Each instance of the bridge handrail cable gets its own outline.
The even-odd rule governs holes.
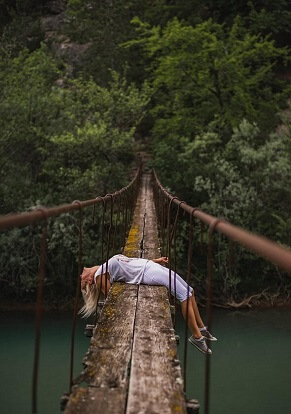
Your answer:
[[[155,171],[153,171],[153,181],[157,214],[160,231],[161,249],[169,258],[169,269],[173,263],[174,272],[176,272],[176,229],[178,216],[181,210],[189,214],[189,232],[188,237],[187,272],[186,281],[189,287],[193,270],[192,264],[193,246],[194,217],[198,219],[201,225],[200,234],[200,243],[201,253],[203,253],[203,241],[204,225],[208,225],[208,236],[206,256],[207,262],[207,268],[205,273],[206,291],[206,321],[210,333],[212,329],[212,304],[215,254],[214,253],[214,233],[216,230],[227,237],[230,243],[229,262],[231,267],[233,250],[233,241],[261,256],[277,265],[284,270],[291,273],[291,250],[276,243],[264,237],[252,233],[228,222],[223,218],[218,218],[206,213],[199,208],[190,206],[190,205],[169,193],[162,185],[159,180]],[[210,408],[210,355],[207,353],[205,361],[204,394],[204,414],[209,414]],[[185,321],[183,375],[184,379],[184,390],[186,393],[187,367],[187,339],[188,329],[186,316]],[[174,221],[171,220],[171,211],[174,204],[177,208]],[[166,247],[164,240],[166,234],[167,243]],[[173,261],[170,255],[173,249]],[[169,285],[170,283],[170,270],[169,272]],[[188,308],[185,314],[188,315]]]
[[[93,214],[92,221],[95,222],[95,206],[102,203],[101,238],[101,255],[103,264],[103,233],[106,203],[110,201],[110,222],[107,234],[106,262],[108,261],[109,249],[111,242],[110,234],[113,226],[113,205],[118,199],[118,210],[115,224],[115,228],[120,217],[120,208],[121,196],[125,195],[125,207],[123,212],[124,240],[127,230],[128,208],[131,212],[133,208],[135,199],[142,170],[142,166],[140,165],[132,181],[126,186],[112,194],[108,194],[103,197],[99,196],[93,199],[82,201],[76,200],[69,204],[65,204],[52,207],[46,207],[40,206],[30,212],[16,213],[10,214],[0,217],[0,230],[7,230],[19,227],[24,227],[41,221],[42,226],[41,245],[39,258],[36,307],[35,344],[32,387],[32,414],[38,413],[37,404],[38,372],[39,368],[39,356],[41,329],[43,290],[44,286],[45,270],[47,251],[47,218],[56,217],[75,210],[79,210],[78,229],[78,270],[72,328],[71,341],[70,363],[69,390],[71,390],[73,383],[74,351],[75,332],[80,292],[80,277],[82,266],[82,238],[83,216],[82,212],[84,208],[93,206]],[[97,309],[99,297],[95,308]]]
[[[216,221],[215,229],[226,236],[230,239],[253,251],[258,255],[263,257],[269,260],[288,272],[291,273],[291,250],[281,245],[262,236],[257,235],[230,223],[224,219],[213,216],[189,205],[171,194],[163,187],[159,180],[155,171],[154,172],[154,178],[158,187],[167,198],[189,214],[194,216],[207,225],[210,226]]]
[[[98,197],[82,201],[77,200],[72,202],[73,203],[64,204],[52,207],[38,207],[34,210],[30,212],[16,213],[8,214],[0,217],[0,230],[5,230],[10,228],[21,227],[43,220],[44,216],[47,220],[47,218],[59,216],[59,215],[83,208],[93,206],[99,203],[106,202],[114,198],[114,199],[122,194],[127,192],[137,181],[140,176],[141,172],[141,168],[140,166],[135,176],[129,184],[120,190],[115,192],[111,194],[108,194],[103,197]]]

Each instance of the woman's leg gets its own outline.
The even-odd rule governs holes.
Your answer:
[[[149,262],[144,273],[142,283],[152,285],[162,285],[168,288],[170,287],[169,274],[169,269],[162,266],[153,262]],[[193,288],[186,283],[177,273],[171,271],[171,293],[174,297],[176,293],[176,298],[181,302],[187,299],[193,291]]]
[[[199,327],[204,326],[199,313],[195,299],[193,300],[193,289],[177,274],[171,271],[171,292],[173,296],[176,294],[176,296],[181,303],[182,313],[186,321],[186,316],[189,328],[195,338],[201,338],[202,336],[200,332]],[[143,279],[143,284],[156,285],[163,285],[169,288],[169,269],[163,267],[155,263],[151,263],[145,272]],[[198,321],[196,317],[197,312]],[[175,284],[176,286],[176,292],[175,290]],[[188,310],[188,317],[187,315]]]
[[[191,303],[195,316],[197,323],[199,328],[203,328],[205,326],[201,318],[200,314],[195,297],[193,292],[191,299]]]
[[[193,336],[197,339],[201,338],[202,336],[198,327],[194,311],[192,306],[192,302],[191,297],[180,303],[181,307],[183,316],[186,321],[187,319],[189,329],[191,330]],[[187,309],[188,311],[188,318],[187,315]]]
[[[203,328],[204,326],[197,304],[194,293],[194,291],[192,291],[191,301],[191,305],[193,309],[196,321],[199,328]],[[184,279],[182,279],[180,275],[173,273],[174,275],[174,281],[176,278],[176,284],[177,282],[177,281],[187,288],[188,288],[188,285]]]
[[[176,296],[181,303],[182,313],[184,317],[188,322],[188,326],[192,333],[192,335],[189,339],[190,342],[202,352],[207,354],[211,354],[211,351],[208,347],[205,341],[205,338],[212,341],[217,340],[206,329],[200,315],[194,295],[194,291],[179,275],[171,271],[171,293]],[[149,267],[147,267],[143,277],[143,283],[151,285],[163,285],[169,288],[169,270],[155,263],[151,263]],[[201,327],[204,329],[200,331]]]

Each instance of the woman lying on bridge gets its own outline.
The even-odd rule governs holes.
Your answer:
[[[169,288],[169,269],[163,266],[169,262],[167,257],[150,260],[139,258],[129,258],[123,255],[116,255],[109,259],[106,268],[106,263],[100,266],[95,266],[91,268],[84,268],[81,278],[81,287],[85,303],[80,312],[87,317],[95,312],[99,288],[103,293],[108,292],[113,282],[124,282],[130,284],[163,285]],[[192,333],[189,341],[202,352],[208,354],[212,353],[206,343],[206,339],[216,342],[216,338],[211,335],[207,330],[201,318],[194,295],[193,289],[177,274],[171,271],[171,293],[175,296],[174,283],[176,278],[176,297],[180,301],[183,315],[186,320],[187,308],[188,310],[188,325]]]

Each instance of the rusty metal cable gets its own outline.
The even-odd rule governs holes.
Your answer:
[[[162,257],[164,254],[164,242],[165,224],[166,220],[165,213],[165,200],[166,198],[164,194],[162,194],[161,212],[161,248]]]
[[[190,218],[189,227],[188,246],[188,250],[187,261],[188,259],[187,268],[187,276],[186,280],[187,284],[187,298],[189,298],[190,288],[191,269],[192,265],[192,258],[193,246],[192,248],[193,240],[193,216],[191,213]],[[184,392],[186,392],[187,378],[187,347],[188,343],[187,339],[188,335],[188,322],[189,314],[188,316],[189,306],[189,300],[187,300],[186,312],[185,319],[184,344],[184,349],[183,370],[184,388]]]
[[[188,247],[188,261],[187,282],[189,287],[192,258],[193,217],[197,218],[200,222],[200,252],[203,253],[204,249],[204,225],[208,226],[207,274],[206,279],[206,315],[208,330],[211,331],[212,321],[212,295],[214,271],[214,248],[213,246],[214,230],[228,238],[230,244],[229,251],[229,264],[232,272],[234,264],[234,242],[252,251],[256,254],[275,264],[280,268],[291,273],[291,250],[272,241],[261,236],[256,235],[250,232],[232,224],[223,219],[218,218],[204,212],[198,208],[194,208],[170,194],[161,184],[154,170],[153,175],[155,190],[159,197],[157,201],[161,206],[159,199],[171,201],[174,203],[186,213],[190,215]],[[210,394],[210,357],[206,353],[204,394],[205,404],[205,414],[209,414]],[[184,374],[184,389],[186,389],[187,351],[187,335],[188,309],[187,307],[185,322],[185,335],[184,358],[183,368]],[[161,222],[163,227],[163,215]],[[163,232],[160,239],[163,240]],[[209,347],[209,340],[207,344]],[[158,206],[158,212],[160,207]]]
[[[75,339],[75,335],[78,311],[80,294],[81,290],[81,284],[80,275],[82,271],[82,258],[83,254],[82,250],[83,246],[83,213],[82,206],[80,201],[74,201],[73,203],[78,205],[79,207],[78,233],[78,269],[76,289],[75,300],[74,304],[73,317],[72,325],[71,340],[70,363],[69,389],[70,393],[73,385],[73,379],[74,361]]]
[[[171,249],[172,241],[171,220],[171,211],[172,205],[174,198],[178,198],[176,197],[175,197],[170,200],[168,204],[167,221],[167,255],[168,259],[169,275],[169,298],[170,306],[172,302],[171,295],[172,287],[171,274],[172,270],[171,269]],[[176,286],[176,280],[174,282],[174,290]],[[174,302],[176,299],[176,295],[174,295]],[[176,279],[176,274],[175,276],[174,274],[174,279]],[[175,292],[176,294],[176,289]]]
[[[37,398],[38,376],[39,359],[40,347],[41,327],[42,315],[42,305],[43,291],[45,272],[46,259],[47,241],[47,219],[44,211],[42,213],[45,218],[45,220],[42,225],[42,231],[40,253],[39,260],[38,279],[37,296],[36,307],[35,330],[35,344],[34,359],[33,370],[32,393],[32,414],[37,414]]]
[[[3,216],[0,217],[0,230],[5,230],[11,228],[19,227],[23,227],[36,222],[41,221],[43,217],[43,213],[45,213],[47,218],[54,217],[79,209],[79,205],[71,203],[72,204],[65,204],[53,207],[44,207],[38,208],[31,212],[16,213]],[[134,186],[136,182],[139,178],[141,173],[140,166],[138,170],[132,181],[125,187],[121,191],[126,193]],[[95,204],[99,204],[101,201],[98,197],[96,198],[83,201],[80,201],[80,206],[83,208],[92,206]],[[107,201],[110,199],[110,195],[106,195],[103,200]]]
[[[38,367],[40,344],[42,305],[43,288],[44,282],[47,242],[47,222],[48,218],[59,216],[72,211],[79,210],[79,226],[78,224],[79,236],[78,273],[75,300],[71,341],[70,376],[69,382],[70,390],[73,382],[74,341],[79,298],[81,289],[79,276],[82,270],[82,212],[83,208],[93,206],[92,215],[92,223],[95,224],[95,215],[96,205],[102,203],[103,207],[103,211],[101,235],[101,248],[102,264],[104,259],[103,247],[104,231],[104,204],[111,199],[112,203],[118,197],[124,194],[126,199],[129,192],[134,196],[140,180],[141,172],[141,165],[135,176],[128,185],[112,195],[107,195],[104,197],[99,197],[83,201],[76,201],[70,204],[65,204],[49,208],[47,207],[40,207],[31,212],[16,213],[0,217],[0,231],[21,227],[28,226],[46,219],[42,226],[42,231],[41,246],[39,260],[36,311],[35,346],[33,372],[32,395],[32,410],[33,414],[37,414],[37,397],[38,375]],[[111,219],[111,228],[112,226],[112,217]],[[125,227],[127,228],[127,222]]]
[[[114,231],[113,236],[112,248],[113,252],[115,252],[116,236],[117,229],[119,225],[120,214],[121,200],[121,196],[119,192],[118,193],[118,200],[116,212],[115,217]]]
[[[172,199],[168,205],[167,218],[167,250],[168,264],[169,272],[168,270],[169,286],[168,292],[170,307],[171,305],[171,300],[172,302],[171,295],[171,250],[171,211]]]
[[[105,299],[107,296],[107,283],[108,265],[110,251],[111,235],[111,234],[113,223],[113,196],[114,195],[110,194],[110,213],[109,218],[110,216],[110,221],[108,230],[107,235],[106,256],[106,261],[105,280]]]
[[[176,240],[177,226],[180,208],[180,205],[178,205],[174,222],[173,226],[173,230],[171,236],[171,242],[173,239],[173,244],[174,264],[174,306],[175,308],[173,320],[173,325],[174,329],[176,328],[176,324],[177,302],[176,298],[177,296],[176,282],[177,268],[177,245]],[[169,264],[170,269],[171,268],[171,264]]]
[[[208,229],[208,240],[207,263],[207,267],[206,290],[206,314],[207,328],[211,333],[212,327],[212,301],[213,287],[214,265],[214,232],[217,226],[221,222],[225,220],[217,218],[216,217],[210,225]],[[210,354],[206,354],[205,367],[205,378],[204,401],[204,410],[205,414],[208,414],[210,409]],[[210,340],[206,339],[207,346],[210,347]]]
[[[126,192],[125,194],[125,202],[123,214],[123,249],[124,249],[126,242],[127,230],[128,212],[128,198]]]
[[[201,223],[200,234],[200,244],[203,248],[204,225],[209,226],[208,234],[207,275],[207,319],[208,329],[211,330],[211,314],[212,286],[214,266],[213,261],[214,254],[213,239],[215,231],[226,236],[230,241],[230,261],[232,261],[232,255],[233,243],[236,242],[277,265],[291,274],[291,250],[286,248],[263,237],[255,235],[224,220],[219,219],[200,210],[192,207],[173,196],[163,187],[154,172],[154,184],[156,193],[158,217],[162,243],[164,248],[165,229],[168,228],[168,251],[171,257],[172,238],[176,247],[176,228],[171,229],[171,209],[174,204],[179,208],[190,215],[187,282],[190,283],[193,247],[193,221],[195,216]],[[124,197],[123,222],[124,230],[123,235],[124,245],[127,232],[128,222],[133,210],[137,181],[140,176],[140,171],[131,183],[119,192],[107,195],[101,200],[100,198],[77,202],[50,208],[43,207],[34,211],[0,217],[0,230],[24,226],[41,221],[45,217],[45,225],[43,223],[40,259],[38,274],[38,283],[36,325],[36,344],[33,386],[33,414],[37,409],[36,399],[39,350],[43,284],[44,279],[47,235],[47,218],[55,217],[67,212],[79,210],[79,240],[78,279],[75,303],[77,310],[78,306],[78,296],[80,292],[80,285],[79,276],[82,265],[82,208],[93,206],[93,220],[95,220],[95,209],[97,204],[111,202],[110,225],[107,233],[106,260],[108,262],[109,251],[111,243],[111,238],[114,202],[119,197]],[[210,361],[207,355],[206,360],[206,378],[209,377],[210,367]],[[209,393],[205,398],[205,405],[209,410]],[[101,244],[102,251],[104,247],[104,235],[103,233]],[[71,365],[70,381],[71,388],[73,367]],[[184,362],[187,358],[187,345],[186,349]],[[204,388],[209,390],[209,382]],[[115,243],[115,236],[113,236],[113,247]],[[102,229],[104,233],[104,220]],[[185,388],[186,386],[186,373],[185,375]],[[188,316],[188,308],[185,316]]]
[[[102,287],[103,278],[104,254],[104,244],[103,246],[104,240],[104,234],[105,214],[105,204],[103,196],[102,199],[102,210],[101,229],[101,238],[100,236],[101,242],[101,277],[100,275],[101,280],[100,281]],[[101,292],[101,287],[98,291],[96,303],[95,314],[94,323],[94,325],[95,327],[98,321],[98,306],[100,298]]]
[[[219,233],[224,234],[227,238],[237,242],[242,246],[247,248],[269,261],[274,263],[287,272],[291,274],[291,250],[262,236],[256,235],[248,231],[223,220],[217,224],[216,229]],[[208,226],[211,224],[216,217],[206,213],[201,210],[195,210],[194,216]],[[159,187],[162,193],[169,199],[173,197],[161,184],[155,172],[154,173],[154,178],[158,187]],[[182,208],[186,213],[191,214],[193,207],[185,203]],[[179,203],[179,200],[174,200],[175,205]]]

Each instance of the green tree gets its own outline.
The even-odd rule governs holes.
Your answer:
[[[23,52],[16,58],[5,57],[0,73],[1,99],[0,111],[1,117],[1,136],[0,172],[1,210],[2,214],[35,205],[39,199],[44,204],[56,203],[98,192],[107,192],[125,183],[128,169],[123,167],[133,159],[133,136],[135,128],[142,118],[149,99],[150,90],[146,84],[140,91],[115,74],[108,88],[103,88],[97,85],[91,80],[78,79],[70,80],[64,78],[65,72],[59,69],[57,63],[50,55],[46,46],[30,54],[27,50]],[[65,87],[58,86],[60,81]]]
[[[53,134],[49,137],[48,156],[43,166],[42,180],[54,183],[52,187],[54,192],[56,188],[67,188],[66,197],[93,197],[97,194],[104,194],[124,185],[127,181],[128,169],[124,166],[132,164],[134,144],[133,138],[136,127],[144,116],[146,107],[150,96],[150,90],[146,83],[140,91],[133,85],[128,83],[117,74],[113,72],[113,79],[107,88],[98,86],[93,80],[87,80],[80,78],[70,81],[64,97],[65,106],[64,111],[66,118],[74,121],[74,127],[59,134]]]
[[[153,27],[136,19],[138,38],[127,46],[138,45],[151,60],[150,74],[154,89],[152,116],[154,121],[152,144],[155,166],[163,184],[191,205],[199,206],[216,216],[222,216],[236,224],[284,243],[290,243],[290,226],[288,216],[290,209],[290,148],[287,125],[282,125],[276,133],[268,136],[280,121],[277,113],[286,102],[288,88],[276,78],[274,69],[277,62],[289,58],[286,50],[277,48],[271,39],[248,33],[238,18],[230,29],[209,20],[193,27],[175,19],[167,24],[165,28]],[[281,274],[274,279],[274,269],[243,250],[238,250],[234,267],[231,271],[228,266],[228,253],[229,247],[225,241],[219,240],[216,261],[217,271],[215,291],[218,298],[230,299],[245,292],[261,291],[270,284],[274,289],[280,288],[281,292],[288,287],[288,283]],[[196,258],[195,275],[205,275],[205,268],[198,269],[203,259]],[[252,262],[252,270],[261,276],[255,280],[251,273],[246,272],[246,264]],[[283,223],[288,223],[288,229],[283,230]]]
[[[57,97],[52,86],[60,74],[55,61],[46,53],[46,49],[44,47],[31,54],[26,49],[17,57],[11,59],[5,55],[1,62],[0,79],[1,98],[0,113],[1,135],[0,174],[1,210],[2,214],[23,207],[23,202],[36,196],[34,191],[41,166],[42,158],[41,149],[46,140],[45,131],[49,131],[53,126],[58,113]]]
[[[235,224],[287,246],[291,245],[291,236],[290,203],[291,199],[290,184],[291,176],[290,119],[290,109],[281,113],[281,124],[277,129],[263,140],[257,125],[244,120],[234,130],[228,143],[223,145],[218,133],[206,133],[196,137],[194,141],[183,140],[184,145],[174,164],[180,173],[171,175],[171,181],[163,176],[162,182],[170,185],[172,189],[178,189],[181,196],[191,204],[199,207],[203,210],[218,217],[222,217]],[[241,300],[243,296],[263,292],[266,288],[269,294],[276,292],[287,296],[290,292],[290,278],[271,264],[266,262],[247,250],[236,245],[232,266],[229,265],[230,249],[227,239],[217,234],[215,238],[215,280],[214,295],[216,301],[225,302],[235,300]],[[200,247],[200,226],[196,224],[194,229],[195,255],[193,273],[196,285],[205,286],[206,261]],[[188,228],[180,225],[179,230],[180,243],[185,244],[184,251],[187,251]],[[179,256],[184,258],[183,253],[183,247],[179,246]],[[203,301],[203,292],[200,293]],[[206,234],[204,240],[208,240]]]
[[[270,35],[272,39],[276,41],[279,46],[289,46],[288,39],[290,38],[291,14],[289,4],[287,0],[280,0],[275,2],[270,0],[237,1],[235,0],[208,0],[207,2],[200,0],[173,0],[169,1],[165,0],[161,0],[148,5],[144,13],[144,20],[153,25],[159,25],[163,27],[171,20],[175,17],[194,26],[210,18],[215,22],[221,24],[231,27],[238,15],[242,19],[248,30],[255,34]],[[142,14],[137,13],[140,18]]]
[[[206,125],[211,124],[212,128],[229,131],[238,124],[243,117],[247,117],[251,121],[256,120],[262,129],[269,130],[276,124],[276,113],[283,101],[282,86],[275,77],[273,66],[279,58],[287,55],[286,51],[275,47],[274,43],[266,38],[250,34],[241,29],[240,20],[236,21],[229,32],[220,25],[214,23],[210,20],[194,27],[180,23],[176,18],[163,29],[156,27],[152,28],[136,19],[135,22],[138,26],[139,36],[137,42],[152,59],[152,76],[155,89],[155,97],[153,113],[155,121],[154,134],[160,138],[175,133],[181,135],[192,136],[202,131]]]
[[[40,204],[49,206],[80,199],[87,199],[115,191],[128,183],[130,174],[135,167],[134,158],[134,131],[144,115],[151,91],[147,84],[138,89],[116,73],[112,73],[112,79],[106,88],[98,85],[91,79],[85,79],[81,76],[75,79],[66,79],[66,72],[50,54],[48,48],[44,46],[30,54],[26,49],[14,58],[6,54],[1,62],[0,79],[0,140],[1,144],[0,157],[0,214],[31,209]],[[2,296],[9,296],[30,299],[35,292],[37,263],[39,240],[39,229],[24,228],[2,233],[0,239],[0,246],[11,246],[12,252],[6,248],[0,259],[0,288]],[[71,275],[76,270],[77,234],[76,220],[74,215],[66,215],[49,223],[48,252],[48,278],[46,282],[51,288],[46,289],[51,299],[57,292],[61,295],[71,296],[73,285]],[[100,229],[92,229],[92,211],[86,211],[84,215],[84,242],[85,260],[89,263],[100,245]],[[96,212],[96,222],[100,222],[100,212]],[[71,282],[67,283],[65,274]]]
[[[87,76],[91,76],[100,83],[105,84],[110,80],[111,76],[110,74],[111,70],[122,72],[127,64],[135,66],[135,62],[131,62],[132,56],[123,49],[120,45],[127,40],[135,35],[133,28],[130,24],[131,19],[137,14],[142,14],[145,7],[144,2],[136,1],[125,2],[120,0],[104,0],[92,2],[88,2],[83,0],[69,0],[67,8],[67,23],[65,31],[71,40],[83,43],[87,43],[89,47],[83,60],[81,69]],[[131,79],[135,78],[131,70]]]

